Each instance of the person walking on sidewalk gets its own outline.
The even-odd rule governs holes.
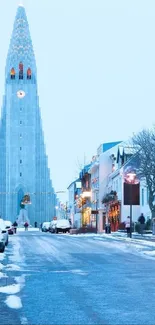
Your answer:
[[[15,235],[17,231],[17,227],[18,225],[16,221],[13,223],[14,231],[15,229]]]
[[[25,231],[29,230],[28,229],[28,225],[29,227],[28,222],[25,222],[24,227],[25,227]]]
[[[127,233],[127,237],[130,237],[130,216],[128,216],[125,222],[125,226]]]
[[[140,234],[143,235],[145,226],[145,218],[142,212],[139,218],[138,217],[138,221],[140,224]]]

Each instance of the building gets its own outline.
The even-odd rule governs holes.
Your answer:
[[[109,183],[109,175],[114,171],[117,169],[116,159],[117,157],[118,147],[121,142],[122,141],[118,141],[116,142],[106,143],[101,145],[98,149],[97,152],[99,156],[99,206],[98,225],[98,229],[100,232],[104,231],[105,227],[105,223],[108,221],[106,217],[107,217],[107,212],[106,208],[107,208],[104,203],[102,203],[104,196],[112,190]]]
[[[51,219],[55,214],[55,195],[50,178],[50,171],[48,167],[48,159],[46,153],[44,142],[44,138],[40,113],[38,92],[37,83],[37,71],[35,57],[26,14],[24,7],[20,5],[17,10],[9,49],[6,63],[5,76],[5,94],[3,100],[1,119],[0,138],[0,213],[4,219],[8,219],[14,221],[21,214],[24,221],[25,216],[29,218],[31,225],[36,221],[40,223]],[[25,194],[29,194],[30,198],[29,204],[25,204],[25,209],[22,209],[21,203]]]
[[[100,155],[99,162],[100,160],[99,171],[99,199],[100,203],[99,214],[99,229],[101,232],[104,231],[106,222],[110,222],[112,231],[116,231],[119,229],[123,228],[123,224],[127,217],[130,213],[130,205],[126,205],[124,201],[124,178],[126,174],[134,170],[138,169],[138,165],[135,153],[135,149],[130,145],[126,142],[121,142],[115,146]],[[143,180],[139,180],[139,204],[135,203],[132,207],[132,218],[133,222],[137,222],[138,218],[143,212],[147,220],[151,215],[148,203],[149,194],[145,183]]]
[[[69,218],[73,227],[78,228],[80,228],[81,224],[81,211],[78,205],[78,202],[80,198],[81,194],[81,183],[80,179],[77,179],[71,183],[68,188],[68,194],[69,202],[68,200],[69,214]]]
[[[91,226],[91,203],[92,199],[91,184],[91,175],[89,171],[91,166],[91,163],[85,166],[84,167],[80,173],[81,187],[81,194],[80,203],[82,219],[81,226]]]
[[[92,196],[91,213],[91,223],[92,227],[97,228],[98,228],[98,217],[99,199],[99,156],[97,155],[95,156],[93,156],[92,159],[91,165],[89,171],[89,172],[91,175],[91,186]]]

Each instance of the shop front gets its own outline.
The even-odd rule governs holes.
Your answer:
[[[90,226],[91,224],[91,208],[87,207],[85,208],[83,208],[82,215],[82,226]]]
[[[111,231],[116,232],[114,231],[118,231],[120,222],[121,222],[121,202],[119,201],[115,201],[117,202],[113,202],[109,204],[109,211],[108,216],[109,222],[111,226]]]

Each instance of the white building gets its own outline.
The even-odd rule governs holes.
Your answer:
[[[91,166],[89,170],[89,172],[91,175],[91,183],[92,197],[91,214],[91,223],[92,227],[96,227],[96,221],[98,221],[98,217],[99,199],[99,156],[97,155],[92,157],[92,162]]]
[[[128,215],[130,215],[130,205],[124,205],[124,178],[125,170],[128,170],[134,166],[136,167],[133,154],[134,153],[133,149],[127,142],[122,142],[108,150],[100,154],[99,159],[99,200],[100,204],[99,211],[99,230],[103,232],[105,225],[109,218],[113,231],[117,230],[121,223],[125,221]],[[147,218],[151,217],[151,214],[148,203],[148,191],[144,181],[140,181],[140,205],[132,205],[132,218],[135,223],[142,212],[143,213],[147,220]],[[102,199],[112,191],[117,193],[115,199],[108,204],[102,204]]]
[[[82,209],[79,209],[77,205],[78,199],[80,197],[81,191],[81,181],[78,179],[77,179],[70,184],[68,188],[68,201],[69,215],[69,219],[70,219],[73,226],[73,227],[80,228],[81,224],[82,215],[81,210]]]

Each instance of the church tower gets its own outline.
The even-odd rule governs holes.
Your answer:
[[[26,210],[31,224],[37,221],[38,223],[51,220],[55,213],[55,194],[52,186],[44,142],[44,138],[40,113],[37,85],[37,73],[35,57],[27,19],[25,9],[23,5],[19,5],[15,19],[12,35],[7,58],[5,74],[5,94],[3,99],[3,103],[1,116],[0,135],[0,214],[2,218],[14,221],[20,213],[21,209],[21,204],[25,195],[29,194],[30,198],[30,204],[25,205]]]

